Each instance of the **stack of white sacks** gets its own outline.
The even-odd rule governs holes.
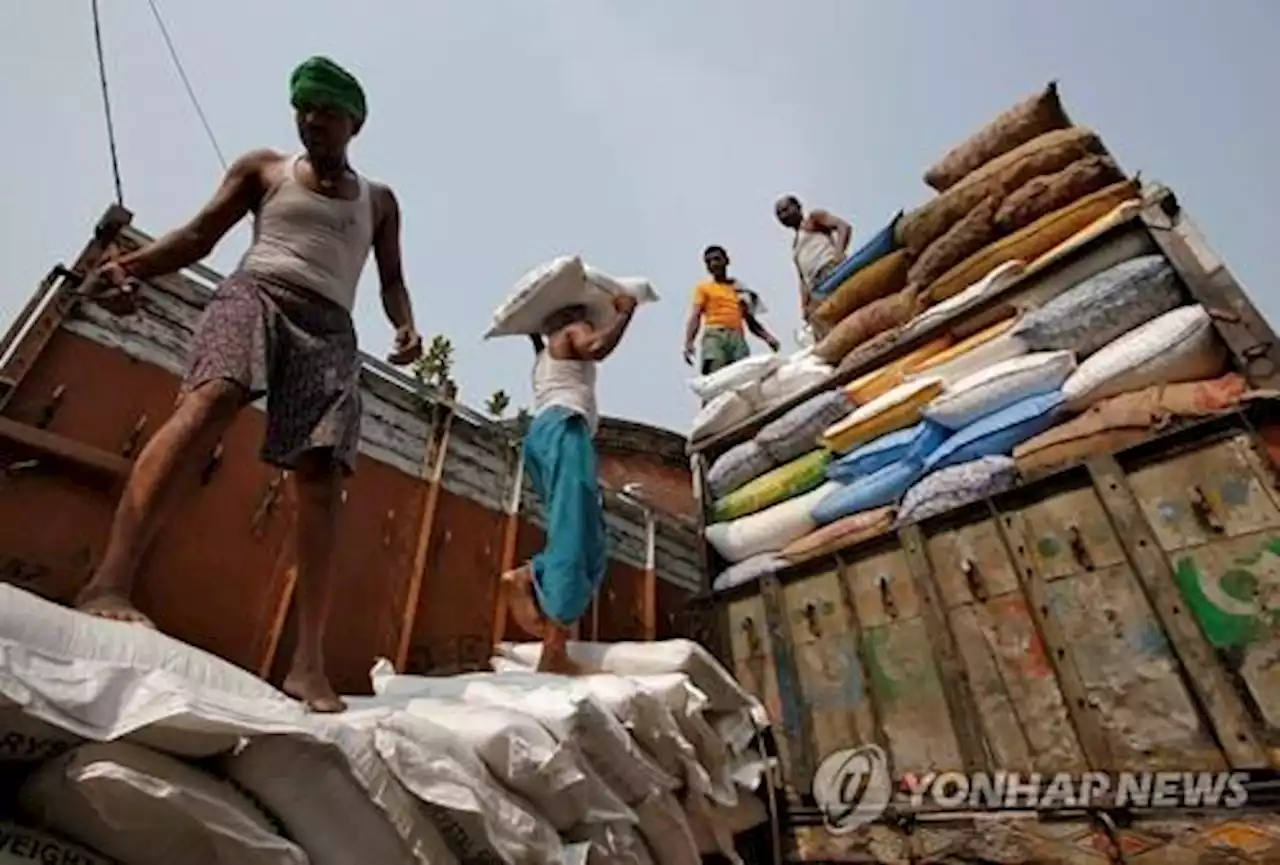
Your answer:
[[[834,372],[834,368],[819,359],[809,346],[784,359],[773,353],[753,355],[713,373],[690,379],[689,388],[704,402],[692,424],[689,439],[695,441],[724,431],[747,419],[783,403],[828,379]]]
[[[439,678],[397,675],[386,660],[373,667],[373,697],[353,698],[346,714],[317,717],[246,671],[149,629],[89,618],[9,586],[0,586],[0,756],[7,776],[22,779],[0,813],[0,865],[32,861],[167,865],[171,863],[327,865],[451,865],[465,863],[678,865],[699,862],[702,853],[722,852],[735,862],[731,837],[767,819],[757,791],[768,766],[753,746],[764,712],[707,652],[689,641],[571,645],[571,653],[592,675],[573,679],[534,673],[538,646],[504,645],[491,673]]]

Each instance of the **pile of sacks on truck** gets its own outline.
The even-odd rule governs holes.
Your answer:
[[[900,215],[830,277],[817,315],[835,326],[819,344],[786,361],[755,356],[692,383],[695,391],[725,417],[753,414],[768,378],[797,365],[837,371],[864,367],[888,342],[912,341],[912,350],[840,387],[808,386],[813,396],[762,427],[752,438],[722,453],[706,470],[707,540],[730,566],[716,577],[722,590],[836,550],[901,524],[915,521],[1010,488],[1020,477],[1137,441],[1170,419],[1229,412],[1251,396],[1241,375],[1228,372],[1228,357],[1205,308],[1192,302],[1170,264],[1161,255],[1139,255],[1086,278],[1037,308],[1001,303],[974,317],[962,313],[1038,273],[1140,211],[1140,185],[1123,177],[1094,132],[1069,124],[1052,86],[1007,112],[955,149],[925,175],[939,195],[913,212]],[[711,421],[700,434],[730,426]]]
[[[399,676],[383,659],[372,670],[373,697],[350,697],[348,712],[327,716],[308,714],[300,705],[246,671],[148,628],[90,618],[13,587],[0,585],[0,756],[6,781],[0,801],[0,863],[37,861],[139,865],[306,865],[452,865],[456,863],[681,865],[715,852],[737,862],[731,837],[768,819],[758,791],[768,768],[756,745],[764,713],[709,654],[692,642],[571,644],[571,656],[591,674],[573,678],[537,674],[538,645],[503,644],[493,662],[494,672],[448,677]]]

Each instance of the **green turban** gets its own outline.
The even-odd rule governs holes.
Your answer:
[[[290,76],[290,100],[294,108],[309,106],[338,109],[347,112],[358,124],[362,124],[366,117],[367,110],[364,92],[356,78],[327,57],[314,56],[300,64]]]

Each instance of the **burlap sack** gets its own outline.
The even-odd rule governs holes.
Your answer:
[[[895,226],[895,237],[899,246],[917,254],[940,236],[987,196],[994,195],[1002,198],[1036,177],[1056,172],[1089,155],[1107,155],[1101,140],[1093,130],[1079,125],[1044,133],[980,167],[954,186],[901,218]]]
[[[1247,381],[1235,372],[1214,379],[1168,385],[1157,385],[1104,400],[1091,407],[1079,416],[1020,444],[1012,453],[1019,470],[1025,474],[1049,471],[1060,466],[1101,453],[1108,453],[1139,443],[1176,419],[1203,417],[1232,411],[1258,394],[1249,391]]]
[[[1111,157],[1092,155],[1076,161],[1060,171],[1035,177],[1007,196],[995,215],[996,227],[1001,234],[1012,233],[1044,216],[1094,192],[1125,178]]]
[[[995,236],[995,216],[1000,202],[995,196],[989,196],[923,251],[907,272],[907,285],[923,290],[939,276],[991,242]]]
[[[950,151],[925,173],[924,182],[940,192],[945,191],[982,165],[1047,132],[1069,126],[1070,122],[1061,104],[1056,82],[1050,82],[1042,92],[1026,99],[1006,111]]]
[[[812,316],[813,321],[828,330],[854,311],[900,290],[905,287],[911,259],[905,250],[898,250],[853,274],[816,308]]]
[[[791,543],[782,550],[780,556],[795,564],[826,556],[885,531],[892,525],[894,514],[893,507],[882,507],[847,516],[823,527]]]
[[[908,288],[862,307],[836,325],[814,349],[815,355],[827,363],[837,364],[851,351],[867,341],[907,322],[917,311],[918,294]]]
[[[943,301],[975,283],[996,267],[1008,261],[1017,260],[1032,262],[1108,214],[1123,202],[1141,197],[1137,182],[1126,181],[1109,186],[1041,218],[1012,234],[999,239],[970,256],[933,281],[928,288],[926,301],[931,304]]]

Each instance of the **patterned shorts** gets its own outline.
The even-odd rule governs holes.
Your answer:
[[[286,469],[296,468],[302,455],[316,449],[327,450],[348,475],[354,470],[358,449],[361,415],[359,380],[361,366],[352,316],[342,307],[317,295],[237,272],[221,284],[206,307],[196,328],[182,391],[183,395],[213,380],[233,381],[245,390],[245,405],[267,395],[267,426],[261,457],[265,462]]]

